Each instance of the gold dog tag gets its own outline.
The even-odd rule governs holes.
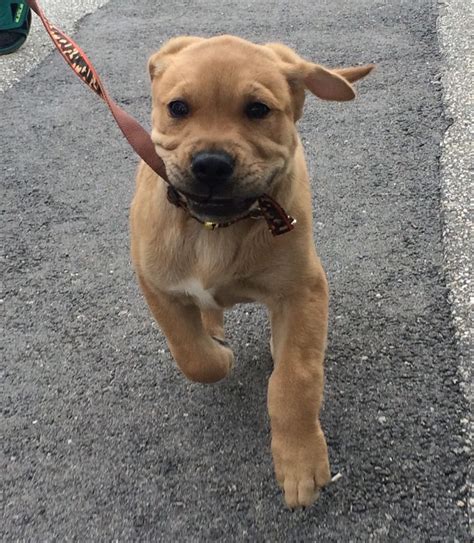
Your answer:
[[[214,230],[216,228],[217,224],[209,221],[207,221],[203,223],[205,229],[210,230]]]

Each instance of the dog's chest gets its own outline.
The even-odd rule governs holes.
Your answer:
[[[196,304],[202,309],[219,309],[220,306],[215,299],[215,288],[211,288],[205,289],[199,279],[195,278],[187,278],[170,287],[169,291],[175,294],[191,297]]]
[[[233,256],[232,244],[226,243],[221,235],[211,237],[205,232],[200,236],[191,240],[174,251],[174,262],[177,264],[175,268],[176,273],[172,280],[168,282],[166,290],[174,295],[188,297],[202,309],[217,309],[221,308],[218,294],[232,282],[231,276],[235,270],[232,264]]]
[[[255,267],[250,263],[255,257],[252,252],[252,248],[245,245],[240,237],[232,236],[226,229],[222,231],[201,231],[198,236],[193,236],[169,238],[170,243],[167,248],[169,266],[156,266],[156,260],[153,260],[153,270],[152,274],[158,288],[174,296],[187,299],[202,309],[219,309],[229,307],[238,303],[245,303],[255,300],[252,287],[255,276]]]

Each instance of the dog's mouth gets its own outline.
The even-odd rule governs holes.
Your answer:
[[[259,196],[231,198],[204,197],[186,192],[180,191],[186,200],[189,211],[198,218],[205,221],[222,222],[234,220],[246,215],[255,203]]]
[[[255,218],[255,211],[258,206],[257,202],[264,193],[266,188],[270,187],[279,170],[275,170],[270,173],[266,182],[254,182],[253,190],[248,187],[241,189],[237,187],[207,187],[199,186],[194,190],[193,182],[181,176],[174,176],[171,186],[181,197],[185,202],[189,213],[200,221],[218,223],[232,222],[249,216]]]

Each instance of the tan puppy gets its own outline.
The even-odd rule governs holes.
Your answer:
[[[207,39],[183,36],[170,41],[149,60],[153,97],[153,141],[166,166],[170,182],[186,198],[189,212],[172,205],[167,199],[167,184],[144,163],[140,164],[131,214],[132,258],[141,287],[152,312],[167,338],[169,348],[181,371],[191,380],[210,383],[226,377],[235,359],[224,339],[223,310],[237,303],[256,301],[269,308],[272,332],[271,349],[275,366],[269,382],[268,403],[272,434],[272,450],[277,481],[283,486],[288,506],[308,506],[317,496],[318,490],[331,480],[326,443],[318,417],[323,395],[323,363],[327,330],[328,292],[325,276],[313,243],[310,188],[303,150],[294,124],[302,114],[305,89],[325,100],[351,100],[355,95],[351,83],[370,73],[373,65],[331,71],[302,59],[285,46],[277,44],[257,45],[229,35]],[[264,221],[247,218],[225,228],[208,231],[196,219],[221,223],[244,217],[261,194],[268,193],[298,221],[295,230],[274,238]]]

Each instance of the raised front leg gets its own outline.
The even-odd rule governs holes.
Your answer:
[[[229,372],[233,364],[234,358],[232,352],[218,334],[214,339],[204,327],[200,309],[195,304],[185,305],[177,299],[165,293],[151,288],[143,278],[139,276],[139,282],[150,309],[165,335],[171,352],[180,369],[190,380],[199,382],[212,383],[224,378]],[[216,329],[216,333],[220,331]]]
[[[276,478],[284,490],[286,503],[290,508],[309,505],[318,497],[319,489],[331,481],[326,442],[319,420],[319,415],[323,394],[323,367],[327,330],[327,314],[328,296],[325,278],[322,272],[302,286],[298,294],[281,300],[270,307],[272,331],[272,345],[275,367],[269,381],[268,404],[272,434],[272,449]]]

